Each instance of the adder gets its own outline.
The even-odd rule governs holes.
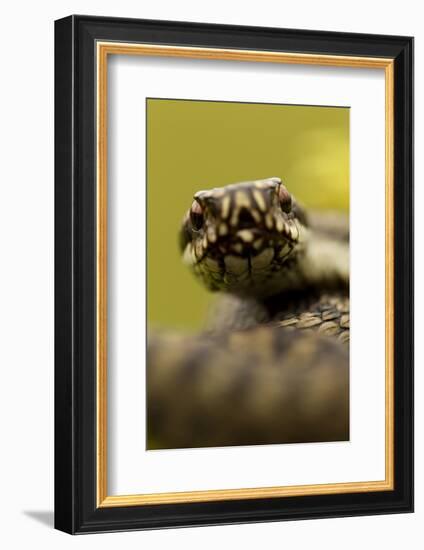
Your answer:
[[[305,211],[278,177],[259,180],[243,182],[196,193],[182,223],[180,241],[183,261],[209,290],[221,294],[207,328],[197,335],[183,335],[175,331],[154,332],[149,335],[147,374],[147,405],[149,448],[171,448],[349,440],[349,231],[346,217],[334,213],[320,214]]]

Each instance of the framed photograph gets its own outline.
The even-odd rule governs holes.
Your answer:
[[[70,16],[55,23],[55,527],[72,534],[125,530],[405,512],[413,511],[413,38],[404,37],[77,16]]]

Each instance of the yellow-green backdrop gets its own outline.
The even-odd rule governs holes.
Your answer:
[[[349,210],[349,108],[180,100],[147,99],[147,301],[149,326],[164,326],[191,329],[201,326],[208,304],[213,297],[203,288],[182,263],[178,246],[178,233],[182,217],[191,204],[193,195],[196,191],[239,181],[279,176],[298,200],[310,208]]]

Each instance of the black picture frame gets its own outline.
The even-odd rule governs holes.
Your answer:
[[[158,528],[381,514],[413,511],[413,39],[408,37],[172,22],[72,15],[55,22],[55,527],[71,534]],[[394,318],[394,490],[386,491],[139,506],[97,507],[96,454],[96,163],[95,43],[99,40],[266,51],[390,58],[394,60]]]

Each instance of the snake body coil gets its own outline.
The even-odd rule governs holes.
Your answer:
[[[349,367],[348,352],[349,330],[349,263],[348,230],[338,217],[309,217],[277,177],[269,179],[244,182],[197,193],[183,221],[180,238],[183,260],[208,289],[223,292],[223,298],[218,300],[209,328],[199,335],[185,336],[169,331],[150,334],[148,352],[148,428],[150,448],[168,448],[346,440],[349,436]]]

